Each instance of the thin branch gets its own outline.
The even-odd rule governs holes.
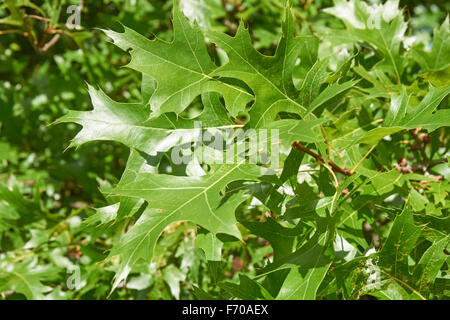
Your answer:
[[[50,19],[49,18],[45,18],[37,15],[28,15],[28,14],[23,17],[28,18],[30,18],[42,21],[49,22],[50,22]]]
[[[345,162],[337,150],[328,142],[325,143],[336,153],[336,154],[341,161],[343,165],[344,163],[345,165]]]
[[[350,173],[353,174],[356,170],[367,157],[373,150],[376,146],[376,144],[372,146],[369,150],[363,157],[356,165],[353,169],[350,170]]]
[[[10,30],[0,30],[0,35],[5,34],[21,34],[25,36],[27,36],[27,33],[23,31],[19,30],[12,29]]]
[[[50,29],[45,31],[49,34],[61,34],[66,33],[65,30],[57,29]]]
[[[300,142],[297,141],[292,144],[292,146],[295,150],[299,150],[304,152],[308,154],[314,158],[319,162],[325,163],[323,157],[311,151],[303,146]],[[328,164],[337,172],[341,173],[345,175],[349,175],[353,174],[348,169],[342,168],[329,159]]]
[[[327,165],[324,162],[320,161],[318,162],[325,167],[331,174],[333,177],[334,178],[336,191],[339,189],[339,182],[333,170]]]
[[[325,140],[324,142],[328,145],[329,144],[328,141],[326,133],[324,128],[321,124],[320,126],[321,130]],[[326,150],[327,154],[327,158],[331,157],[329,155],[329,149]]]
[[[57,43],[60,37],[60,34],[56,34],[54,37],[41,48],[38,50],[41,52],[45,52],[49,50],[53,45]]]

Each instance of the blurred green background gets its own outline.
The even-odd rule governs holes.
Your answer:
[[[149,0],[88,0],[84,1],[50,0],[2,0],[0,4],[0,299],[20,299],[40,296],[42,291],[50,298],[93,299],[104,299],[108,296],[115,267],[115,261],[103,262],[108,250],[131,221],[127,221],[105,228],[86,227],[81,221],[95,213],[93,208],[105,207],[109,204],[99,191],[99,186],[114,184],[118,181],[128,155],[127,147],[108,142],[98,142],[85,145],[77,151],[65,149],[79,128],[73,124],[52,126],[52,122],[70,109],[91,110],[86,83],[101,87],[114,101],[140,101],[140,74],[124,67],[129,57],[109,42],[99,29],[118,28],[120,22],[149,37],[157,36],[167,40],[171,39],[171,1]],[[181,224],[166,232],[159,242],[153,263],[140,265],[134,269],[128,282],[112,294],[111,299],[161,299],[202,297],[186,283],[198,283],[199,287],[213,293],[220,277],[234,278],[240,269],[254,270],[267,254],[271,252],[267,244],[255,238],[244,248],[238,243],[226,243],[227,270],[233,270],[222,275],[221,266],[207,265],[201,258],[202,252],[195,248],[193,226]],[[196,19],[201,26],[213,28],[233,34],[240,20],[248,21],[256,49],[267,54],[273,53],[279,34],[283,0],[182,0],[184,13],[191,19]],[[449,1],[415,1],[399,1],[411,19],[412,33],[430,34],[444,19],[450,8]],[[313,30],[337,22],[329,15],[322,13],[321,9],[333,5],[329,0],[302,0],[293,2],[298,24]],[[71,5],[81,5],[81,30],[72,30],[65,25],[70,15],[66,9]],[[80,286],[72,290],[70,284],[79,270]],[[24,290],[7,290],[19,286]],[[26,282],[33,284],[34,288],[28,288]],[[14,272],[1,272],[12,268]]]

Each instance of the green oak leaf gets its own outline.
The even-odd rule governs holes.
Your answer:
[[[376,144],[386,136],[400,131],[406,129],[413,129],[421,127],[431,132],[438,128],[450,125],[450,109],[440,109],[436,110],[439,105],[450,93],[450,86],[443,88],[436,88],[430,85],[430,89],[426,95],[417,106],[408,108],[408,102],[409,100],[404,87],[400,95],[391,95],[391,104],[385,120],[383,126],[376,128],[364,133],[364,135],[357,140],[357,143]]]
[[[149,207],[122,239],[111,251],[111,256],[121,255],[121,264],[114,283],[114,288],[127,276],[132,265],[141,258],[150,261],[152,256],[155,243],[164,229],[171,223],[179,221],[191,221],[201,226],[214,234],[222,233],[230,235],[240,239],[241,235],[237,228],[234,213],[236,208],[246,197],[243,191],[236,193],[227,194],[225,188],[230,182],[238,180],[253,180],[261,176],[261,171],[256,165],[237,164],[233,165],[221,165],[212,173],[199,177],[179,177],[161,174],[143,173],[135,181],[118,186],[111,190],[104,190],[105,194],[110,195],[132,197],[145,200],[149,203]]]
[[[112,100],[102,91],[89,86],[89,92],[94,109],[90,111],[76,111],[72,110],[58,119],[55,123],[74,122],[82,125],[82,129],[71,142],[70,147],[77,147],[85,143],[96,140],[106,140],[120,142],[129,147],[151,154],[168,151],[174,146],[192,141],[198,136],[199,130],[191,120],[178,117],[172,113],[164,113],[158,117],[150,118],[150,112],[145,105],[138,103],[120,103]],[[203,95],[205,102],[205,108],[196,120],[200,122],[204,128],[220,126],[234,126],[224,111],[217,95],[211,93]]]
[[[124,32],[120,33],[110,30],[104,30],[105,34],[112,39],[115,45],[130,53],[132,58],[127,66],[151,77],[156,81],[156,88],[149,101],[151,108],[155,115],[167,112],[181,113],[196,97],[205,92],[218,92],[224,97],[227,108],[233,116],[244,110],[247,103],[253,99],[253,95],[243,88],[229,83],[224,79],[216,76],[215,71],[217,67],[213,62],[208,54],[203,35],[198,26],[190,24],[178,7],[175,1],[173,12],[173,20],[174,36],[173,41],[169,43],[157,38],[150,40],[136,32],[124,26]]]
[[[401,274],[409,274],[408,267],[408,257],[415,245],[420,235],[422,228],[416,225],[413,218],[413,213],[411,209],[405,208],[401,214],[397,216],[391,229],[387,240],[380,253],[380,260],[379,265],[384,268],[385,272],[386,272],[395,279],[401,279]]]
[[[239,276],[240,283],[238,284],[227,282],[220,283],[219,286],[236,297],[246,300],[255,300],[259,299],[266,300],[271,300],[274,298],[270,294],[259,282],[255,281],[244,275]]]
[[[397,82],[400,82],[404,67],[404,60],[401,54],[401,46],[402,42],[405,38],[405,33],[407,28],[407,24],[404,20],[403,13],[399,6],[399,0],[389,0],[382,4],[376,4],[370,5],[359,0],[334,0],[334,7],[324,9],[324,11],[341,19],[345,24],[347,28],[346,36],[351,40],[355,42],[362,41],[367,43],[382,54],[384,59],[376,65],[384,71],[393,75]]]
[[[275,56],[264,56],[253,47],[249,32],[241,22],[234,38],[222,33],[207,31],[208,38],[227,53],[229,62],[215,70],[213,74],[217,76],[236,78],[245,82],[253,91],[255,95],[255,101],[250,111],[250,125],[255,128],[264,126],[268,122],[272,122],[279,111],[285,111],[302,114],[306,109],[297,98],[298,94],[293,84],[292,73],[299,53],[305,42],[299,37],[293,37],[293,20],[289,6],[285,11],[282,28],[283,35],[277,48]]]
[[[416,281],[415,286],[420,293],[427,297],[434,282],[442,265],[448,258],[448,257],[445,253],[446,248],[448,248],[449,242],[449,235],[434,242],[425,252],[414,268],[412,278]]]
[[[292,268],[286,278],[276,299],[279,300],[312,300],[316,299],[316,293],[326,274],[331,264],[331,263],[311,268]]]
[[[29,258],[24,261],[13,263],[0,260],[0,291],[13,290],[24,295],[27,299],[34,300],[41,300],[45,299],[45,293],[49,291],[49,287],[45,286],[42,281],[53,278],[55,274],[54,266],[42,266],[38,265],[37,258]]]
[[[440,27],[433,30],[433,37],[431,51],[421,50],[417,48],[413,48],[413,55],[414,57],[420,65],[423,73],[442,71],[450,66],[450,62],[448,58],[445,58],[450,56],[450,30],[449,17],[447,17]]]

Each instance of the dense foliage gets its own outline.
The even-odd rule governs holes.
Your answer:
[[[447,6],[440,1],[428,5],[392,0],[382,3],[356,0],[314,1],[255,0],[105,1],[81,1],[81,28],[73,28],[66,22],[71,14],[66,8],[80,1],[0,1],[0,269],[0,299],[286,299],[449,299],[449,157],[450,29]],[[243,152],[228,156],[229,146]]]

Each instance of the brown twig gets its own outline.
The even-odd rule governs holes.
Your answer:
[[[16,29],[12,30],[0,30],[0,35],[5,34],[13,34],[13,33],[17,34],[21,34],[25,36],[27,36],[27,33],[23,31],[19,30],[15,30]]]
[[[54,37],[41,48],[38,50],[41,52],[45,52],[49,50],[52,46],[57,43],[61,35],[60,34],[56,34]]]
[[[50,19],[49,18],[45,18],[37,15],[30,15],[28,14],[23,17],[28,18],[30,18],[42,21],[49,22],[50,22]]]
[[[314,158],[318,161],[323,163],[325,162],[322,156],[319,155],[315,153],[303,146],[300,142],[297,141],[292,144],[292,146],[294,149],[302,151],[306,153]],[[352,173],[347,169],[341,167],[336,164],[331,160],[329,158],[328,163],[336,172],[337,172],[341,173],[345,175],[351,175]]]

